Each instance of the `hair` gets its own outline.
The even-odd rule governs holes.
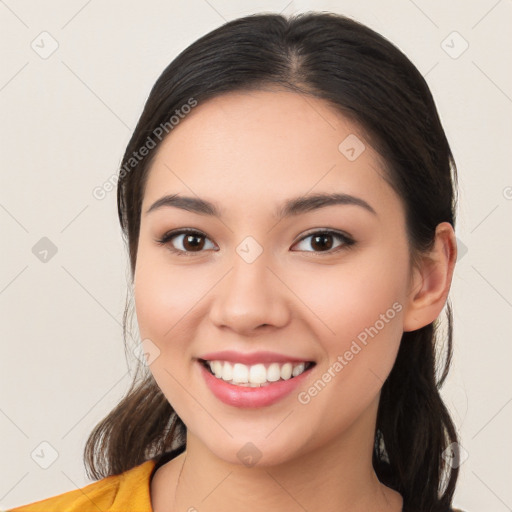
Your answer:
[[[388,40],[363,24],[341,15],[327,12],[309,12],[287,17],[277,14],[255,14],[230,21],[200,38],[180,53],[166,68],[154,84],[126,150],[120,167],[117,192],[118,215],[124,239],[128,246],[132,283],[135,270],[142,202],[149,170],[162,138],[152,139],[165,128],[167,134],[171,116],[193,100],[200,104],[213,97],[232,92],[278,88],[324,100],[339,113],[356,123],[384,163],[385,177],[397,192],[404,204],[411,262],[418,262],[422,254],[433,247],[437,224],[448,221],[455,228],[457,170],[450,147],[442,127],[432,95],[424,78],[407,57]],[[456,430],[440,394],[440,389],[447,376],[452,356],[452,308],[448,299],[445,310],[448,328],[444,340],[444,364],[438,360],[439,319],[417,330],[403,333],[396,361],[382,388],[376,423],[373,465],[378,478],[403,496],[405,510],[436,512],[450,510],[459,470],[445,461],[444,452],[458,440]],[[131,386],[119,403],[91,432],[84,448],[84,459],[88,475],[97,479],[123,472],[163,453],[186,444],[186,427],[167,400],[143,362],[139,361]],[[123,334],[126,348],[127,320],[133,313],[133,303],[127,298],[123,321]],[[155,147],[134,164],[134,155],[151,140]]]

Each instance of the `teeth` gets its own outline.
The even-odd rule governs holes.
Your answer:
[[[278,363],[272,363],[267,370],[267,379],[269,382],[273,382],[278,381],[281,377],[281,371],[280,367]]]
[[[260,387],[279,380],[288,380],[301,374],[305,371],[306,363],[293,363],[289,362],[285,363],[272,363],[267,367],[263,364],[257,364],[250,366],[243,364],[216,360],[206,362],[216,377],[232,384],[250,387]]]
[[[210,364],[211,369],[214,373],[217,378],[220,378],[222,374],[223,370],[221,361],[213,361],[211,365]]]
[[[288,380],[291,378],[292,374],[293,368],[291,363],[285,363],[281,368],[281,378],[284,380]]]
[[[257,364],[249,367],[249,377],[248,381],[252,384],[261,384],[267,382],[267,373],[264,364]]]
[[[233,366],[228,362],[224,362],[222,372],[221,378],[226,381],[231,381],[233,378]]]
[[[249,368],[245,365],[239,363],[235,363],[233,367],[233,375],[232,380],[236,383],[245,383],[249,382]],[[220,366],[223,363],[219,361],[214,361],[214,363],[218,363]]]
[[[301,363],[299,364],[294,366],[292,372],[292,376],[295,377],[299,375],[304,372],[305,367],[305,363]]]

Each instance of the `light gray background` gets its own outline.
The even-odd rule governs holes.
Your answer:
[[[0,409],[1,447],[0,508],[12,507],[59,494],[88,484],[80,455],[89,432],[123,395],[132,379],[124,355],[121,326],[129,264],[118,226],[115,190],[102,200],[94,199],[92,190],[115,174],[125,148],[152,85],[167,64],[190,43],[227,20],[262,11],[291,13],[310,10],[327,10],[349,15],[383,34],[404,51],[426,77],[437,105],[460,172],[460,203],[456,230],[461,254],[455,272],[450,296],[455,310],[455,360],[443,394],[459,428],[468,457],[462,465],[455,504],[469,511],[512,511],[511,459],[512,389],[510,379],[512,286],[510,221],[512,208],[511,144],[512,78],[508,56],[511,48],[512,4],[511,0],[446,1],[256,1],[212,0],[135,2],[83,0],[45,2],[0,0],[0,93],[2,158],[0,196],[1,253],[0,280],[1,398]],[[58,248],[44,263],[32,251],[44,236]],[[46,55],[57,42],[56,52]]]

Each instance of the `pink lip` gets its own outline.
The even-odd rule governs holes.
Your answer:
[[[197,361],[198,366],[205,381],[210,390],[219,400],[228,405],[243,408],[255,408],[268,406],[277,402],[288,395],[300,385],[309,375],[311,367],[298,376],[284,381],[277,381],[266,386],[254,388],[234,385],[217,378],[208,371],[202,362]]]
[[[292,362],[297,363],[304,362],[308,362],[309,360],[272,352],[264,351],[248,353],[243,353],[230,350],[224,350],[226,351],[213,352],[201,355],[198,359],[210,361],[220,360],[221,361],[227,361],[235,363],[241,363],[247,365],[252,365],[260,363],[269,363],[276,362],[281,363]]]

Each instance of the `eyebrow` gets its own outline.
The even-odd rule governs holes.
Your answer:
[[[295,197],[287,200],[275,210],[274,216],[278,219],[301,214],[329,206],[336,205],[353,205],[361,207],[376,216],[377,214],[370,204],[358,197],[342,193],[318,193],[305,196]],[[213,216],[220,218],[222,215],[219,208],[215,204],[203,199],[195,197],[182,196],[176,195],[167,195],[162,197],[156,201],[147,209],[146,214],[165,207],[174,207],[202,215]]]

